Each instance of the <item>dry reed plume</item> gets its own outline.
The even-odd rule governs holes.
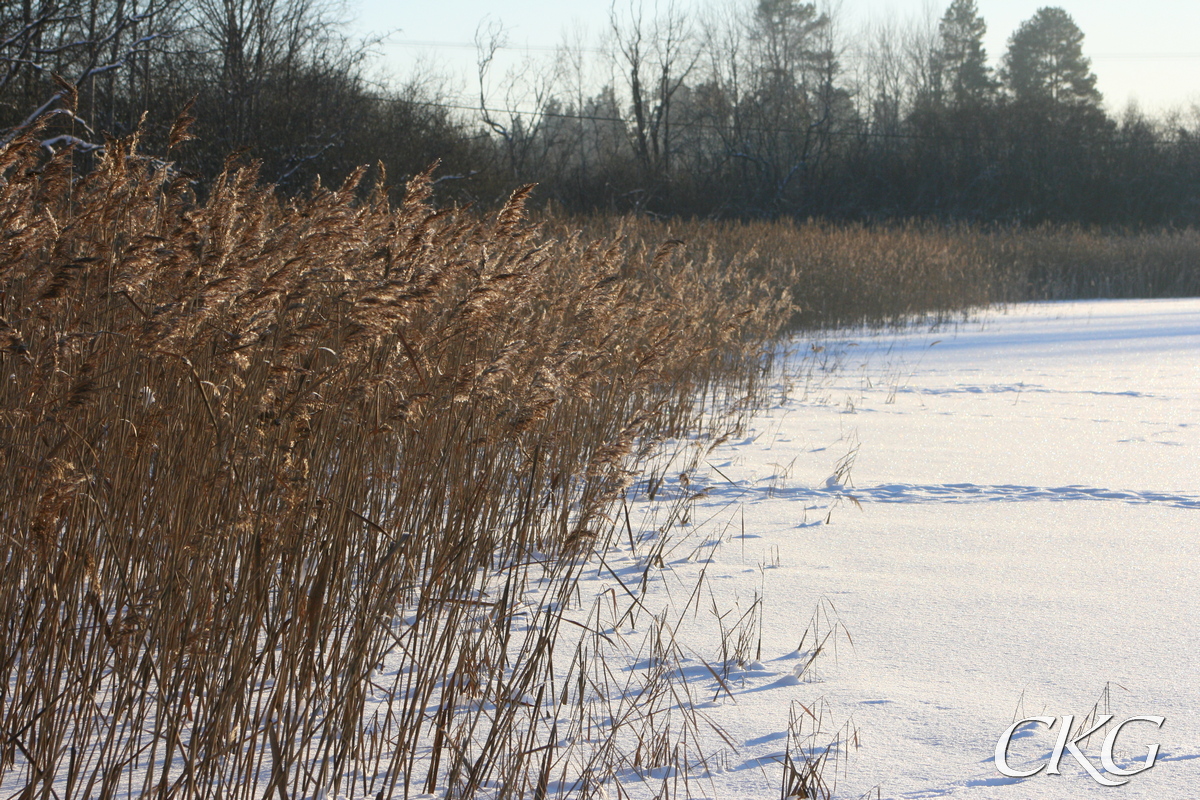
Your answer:
[[[250,167],[230,164],[201,203],[168,165],[139,155],[136,139],[110,143],[97,169],[80,178],[67,150],[45,160],[29,135],[0,150],[0,564],[0,780],[32,797],[387,797],[442,790],[456,796],[540,796],[571,778],[542,706],[560,704],[550,655],[584,557],[613,529],[604,514],[627,481],[631,452],[698,425],[696,396],[753,397],[763,348],[790,314],[789,296],[714,258],[688,261],[675,249],[546,236],[523,218],[523,189],[491,220],[429,205],[430,177],[413,179],[401,206],[390,208],[382,184],[358,200],[361,171],[339,188],[283,203]],[[544,601],[531,612],[517,601],[536,589]]]

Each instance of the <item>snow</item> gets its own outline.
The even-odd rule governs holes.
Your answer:
[[[990,310],[958,325],[840,336],[816,342],[798,339],[775,405],[754,417],[745,438],[714,448],[688,476],[686,491],[694,493],[691,537],[664,557],[667,568],[646,589],[644,604],[673,614],[675,638],[687,650],[678,669],[732,745],[715,739],[716,767],[689,786],[696,797],[751,798],[779,796],[789,717],[799,702],[822,717],[816,745],[840,738],[845,750],[825,772],[838,797],[1082,798],[1120,793],[1125,798],[1193,798],[1200,773],[1200,569],[1200,299],[1039,303]],[[1099,771],[1104,732],[1130,716],[1165,716],[1165,724],[1131,723],[1119,733],[1116,764],[1135,769],[1153,744],[1162,746],[1155,765],[1116,790],[1097,784],[1067,752],[1058,773],[1019,779],[1002,776],[993,760],[998,740],[1015,719],[1074,715],[1076,723],[1091,711],[1114,716],[1109,726],[1080,746]],[[740,664],[728,661],[723,682],[697,664],[721,664],[721,632],[760,597],[761,654]],[[1045,765],[1063,722],[1051,729],[1027,724],[1014,735],[1008,758],[1014,770]],[[829,639],[807,670],[797,648],[806,630]],[[622,787],[635,796],[652,795],[658,785],[644,775]],[[606,555],[608,565],[638,564],[638,553],[618,550]],[[591,591],[613,588],[598,571]],[[633,514],[662,513],[641,500]],[[703,600],[686,606],[698,581]]]

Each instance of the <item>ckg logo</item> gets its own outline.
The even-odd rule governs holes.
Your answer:
[[[1057,718],[1043,716],[1026,718],[1013,723],[999,739],[995,752],[995,763],[999,772],[1008,777],[1027,778],[1046,770],[1047,774],[1060,775],[1060,763],[1065,751],[1071,755],[1098,784],[1111,787],[1120,786],[1128,782],[1129,777],[1154,767],[1159,751],[1159,744],[1154,744],[1149,747],[1144,763],[1140,768],[1122,769],[1114,762],[1113,753],[1118,738],[1126,726],[1135,723],[1149,723],[1161,728],[1166,718],[1159,716],[1136,716],[1125,719],[1110,730],[1105,737],[1101,751],[1100,762],[1105,772],[1122,779],[1111,779],[1100,773],[1078,745],[1113,720],[1113,715],[1099,715],[1093,727],[1071,738],[1074,716],[1066,715],[1061,718],[1061,726],[1056,744],[1048,761],[1028,770],[1016,770],[1007,763],[1007,752],[1010,741],[1017,729],[1028,723],[1037,723],[1053,729]]]

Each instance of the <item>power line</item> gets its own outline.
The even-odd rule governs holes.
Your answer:
[[[407,47],[417,47],[477,50],[479,46],[476,42],[462,42],[427,40],[389,40],[389,44]],[[579,47],[563,45],[558,46],[526,44],[520,45],[502,44],[495,48],[500,50],[556,52],[566,49],[597,54],[602,54],[608,51],[592,47]]]
[[[510,117],[520,116],[608,123],[626,126],[629,121],[622,117],[567,113],[561,112],[495,108],[484,106],[414,100],[406,100],[413,104],[453,110],[492,114],[504,114]],[[843,138],[911,141],[1013,143],[1045,140],[1040,138],[1035,140],[1022,137],[968,136],[951,136],[857,130],[826,130],[823,135]],[[671,121],[671,129],[695,129],[717,131],[729,131],[732,126],[714,123]],[[738,127],[736,133],[801,134],[807,132],[800,128],[780,128],[756,126]],[[1150,143],[1156,146],[1181,146],[1192,143],[1186,142],[1154,139]],[[1136,142],[1128,140],[1117,140],[1115,144],[1131,144]]]
[[[1117,60],[1136,60],[1140,59],[1151,60],[1171,60],[1176,59],[1180,60],[1200,58],[1200,52],[1177,52],[1173,53],[1105,53],[1093,54],[1087,57],[1092,59]]]
[[[1085,54],[1089,58],[1095,60],[1180,60],[1200,59],[1200,52],[1169,52],[1165,53],[1147,52],[1110,52],[1104,53]],[[390,44],[406,47],[418,47],[474,50],[478,47],[477,43],[434,40],[390,40]],[[564,49],[599,54],[608,52],[600,48],[563,45],[559,46],[531,44],[519,45],[505,44],[496,48],[502,50],[556,52]],[[846,53],[839,57],[849,60],[855,60],[863,57],[852,53]]]

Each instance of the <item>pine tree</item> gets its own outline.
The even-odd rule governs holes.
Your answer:
[[[1082,55],[1082,42],[1084,35],[1067,12],[1058,7],[1043,7],[1030,19],[1024,22],[1010,38],[1004,73],[1006,85],[1018,102],[1038,104],[1099,107],[1101,95],[1096,86],[1096,76],[1091,72],[1089,59]]]

